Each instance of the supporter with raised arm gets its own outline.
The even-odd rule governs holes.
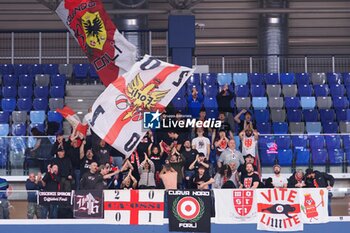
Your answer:
[[[153,189],[156,187],[155,178],[155,167],[153,162],[148,157],[146,153],[145,154],[145,159],[140,165],[138,169],[139,170],[140,178],[139,183],[138,181],[139,189]]]
[[[120,170],[116,169],[112,171],[110,165],[108,164],[104,164],[106,165],[100,165],[99,170],[101,175],[103,179],[102,183],[98,183],[94,189],[96,190],[100,190],[102,191],[104,189],[108,189],[109,184],[108,183],[109,180],[119,173],[119,171]],[[114,179],[111,180],[114,181]]]
[[[219,133],[220,131],[224,131],[227,138],[228,137],[229,139],[233,139],[234,137],[232,130],[230,125],[226,120],[225,112],[219,112],[218,119],[219,120],[221,121],[221,126],[222,127],[213,129],[213,131],[211,141],[212,145],[212,149],[214,149],[214,143],[216,138],[219,138]]]
[[[197,173],[193,179],[193,183],[196,184],[196,188],[200,190],[202,190],[209,189],[209,185],[213,184],[214,183],[214,179],[210,177],[209,173],[205,171],[208,169],[204,166],[202,165],[197,169]]]
[[[197,137],[193,139],[192,140],[192,148],[196,150],[200,153],[202,153],[204,154],[206,159],[209,160],[210,150],[210,142],[209,138],[205,137],[204,136],[204,129],[202,128],[197,128],[196,133],[197,133]]]
[[[57,165],[48,165],[47,172],[44,177],[43,176],[42,182],[44,189],[44,191],[49,192],[57,192],[61,191],[60,188],[60,178],[58,175],[58,173],[59,169]],[[58,205],[56,204],[50,204],[49,207],[48,211],[49,213],[48,217],[51,219],[58,218]],[[47,210],[45,210],[44,218],[46,218],[47,214]]]
[[[185,181],[185,185],[187,189],[191,188],[192,186],[192,179],[195,174],[195,172],[194,170],[189,168],[192,163],[196,161],[197,157],[198,151],[194,149],[192,149],[190,140],[186,140],[184,143],[183,149],[181,152],[181,153],[185,160],[184,171]]]
[[[217,158],[218,159],[223,151],[228,147],[229,140],[226,135],[225,131],[222,129],[220,129],[219,132],[219,137],[215,139],[214,144],[216,150],[216,154]]]
[[[238,125],[239,123],[238,132],[240,132],[247,128],[247,126],[250,126],[252,130],[256,129],[256,126],[254,121],[253,121],[251,113],[245,109],[242,109],[234,118],[235,121]],[[242,114],[245,114],[243,122],[241,119],[240,119]]]
[[[257,154],[257,148],[259,135],[257,131],[255,131],[252,129],[250,124],[248,124],[244,130],[240,132],[239,136],[241,140],[242,150],[242,154],[245,155],[250,154],[255,158]]]
[[[193,118],[197,118],[199,117],[199,113],[202,106],[203,100],[203,96],[199,94],[197,89],[195,88],[197,87],[193,87],[192,90],[191,94],[188,98],[188,109],[189,113],[192,117]]]
[[[166,164],[169,163],[172,168],[177,172],[177,180],[178,188],[182,188],[183,179],[184,175],[184,161],[185,163],[183,156],[175,149],[177,148],[173,148],[170,156],[167,161],[166,159]]]
[[[162,170],[160,173],[160,177],[164,185],[164,188],[167,189],[177,189],[177,178],[178,174],[177,173],[169,164],[165,164],[167,165],[164,165]]]
[[[35,215],[37,219],[44,218],[43,214],[44,210],[44,207],[38,204],[37,203],[37,192],[43,189],[42,175],[39,171],[36,178],[34,173],[30,173],[25,185],[28,192],[27,195],[28,204],[27,211],[27,218],[29,219],[33,219]]]
[[[89,171],[85,173],[84,174],[81,179],[80,184],[80,189],[83,190],[93,190],[97,188],[95,187],[99,187],[103,186],[103,177],[98,171],[98,166],[97,162],[92,162],[90,165]]]
[[[132,174],[132,170],[130,169],[127,176],[126,176],[122,182],[121,187],[121,189],[137,189],[138,183],[134,176]]]
[[[80,175],[81,177],[87,172],[90,170],[90,165],[95,162],[96,164],[97,162],[94,156],[93,151],[91,147],[87,146],[86,141],[83,141],[82,145],[80,147],[80,161],[81,159],[80,166]]]
[[[105,141],[102,139],[101,138],[98,147],[97,145],[96,152],[96,158],[98,162],[99,165],[106,165],[106,164],[111,162],[110,149],[109,145],[107,145]]]
[[[233,98],[234,97],[232,92],[229,89],[229,88],[228,84],[225,84],[221,89],[221,90],[217,95],[216,97],[218,105],[218,110],[221,112],[225,112],[231,114],[232,114],[231,101]]]

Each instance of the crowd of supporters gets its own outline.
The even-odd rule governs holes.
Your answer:
[[[288,180],[280,174],[282,168],[277,164],[273,167],[274,175],[263,182],[261,178],[260,162],[257,148],[259,137],[254,121],[249,111],[243,109],[235,117],[231,113],[227,104],[232,98],[232,94],[226,86],[217,96],[220,112],[217,119],[221,121],[221,128],[162,128],[147,132],[134,152],[127,158],[98,137],[92,131],[82,140],[75,131],[67,140],[61,135],[57,135],[57,139],[51,150],[51,160],[46,160],[40,165],[41,170],[38,174],[30,173],[26,185],[27,190],[34,191],[59,191],[68,192],[74,189],[91,190],[116,189],[192,189],[229,188],[264,188],[285,187],[292,188],[315,187],[326,187],[330,190],[334,183],[334,178],[330,175],[309,169],[305,173],[299,169]],[[48,209],[36,204],[36,194],[32,192],[28,194],[28,218],[33,218],[35,214],[39,218],[58,218],[57,205]],[[191,115],[196,117],[200,121],[206,121],[206,111],[203,107],[202,99],[194,89],[188,100]],[[3,191],[0,195],[0,218],[7,218],[6,212],[2,212],[4,208],[6,196]],[[233,135],[239,135],[241,148],[236,148],[236,142]],[[183,121],[181,112],[176,112],[176,121]],[[0,179],[0,191],[8,189]],[[234,132],[233,124],[238,124],[238,132]],[[35,149],[39,150],[40,142]],[[160,117],[165,118],[166,112]]]

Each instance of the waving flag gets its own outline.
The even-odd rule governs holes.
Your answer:
[[[86,135],[88,127],[88,125],[86,124],[82,124],[82,123],[79,117],[70,107],[66,106],[62,109],[56,109],[57,113],[58,112],[69,122],[73,129],[74,129],[81,135],[79,135],[81,138]]]
[[[130,69],[135,62],[136,52],[136,48],[121,35],[107,14],[102,4],[101,0],[65,0],[60,3],[56,10],[57,15],[58,15],[75,38],[87,56],[90,62],[95,68],[102,82],[106,87],[118,77]]]
[[[147,55],[142,60],[136,63],[129,72],[119,78],[108,86],[95,102],[92,108],[92,118],[89,123],[95,133],[119,151],[127,156],[131,154],[145,134],[147,130],[143,128],[143,114],[149,112],[154,113],[155,119],[160,114],[187,80],[194,70],[189,68],[178,66],[161,61]]]

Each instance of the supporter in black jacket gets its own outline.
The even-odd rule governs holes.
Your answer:
[[[58,166],[58,174],[60,177],[60,182],[61,188],[60,186],[60,191],[65,192],[69,192],[73,189],[71,188],[73,176],[73,171],[72,164],[70,158],[65,156],[65,152],[64,148],[59,148],[57,152],[57,157],[53,160],[52,164]]]
[[[291,175],[288,179],[287,188],[301,188],[305,187],[305,184],[304,175],[303,171],[299,169]]]
[[[232,112],[232,109],[230,105],[233,98],[234,97],[232,93],[229,89],[227,84],[223,86],[222,90],[218,93],[216,97],[218,105],[219,111],[220,112]]]

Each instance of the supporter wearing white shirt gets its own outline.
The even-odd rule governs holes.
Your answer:
[[[277,164],[273,166],[274,175],[272,177],[272,185],[276,188],[287,188],[288,181],[287,180],[287,179],[280,174],[281,169],[280,165]]]
[[[202,136],[204,135],[204,131],[203,128],[198,128],[197,131],[197,137],[192,140],[192,148],[196,150],[200,153],[202,153],[204,154],[206,159],[209,160],[210,150],[210,142],[209,138]]]

